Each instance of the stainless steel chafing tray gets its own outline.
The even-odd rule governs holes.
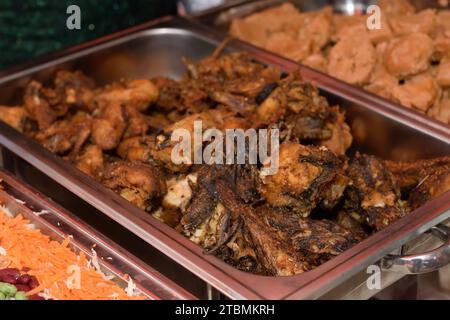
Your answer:
[[[429,236],[422,236],[426,231],[450,217],[450,202],[448,193],[429,203],[326,263],[309,272],[291,277],[266,277],[249,274],[235,269],[213,256],[205,255],[202,249],[183,236],[85,175],[72,166],[1,122],[0,127],[0,143],[3,147],[4,166],[48,193],[85,201],[122,226],[178,263],[197,277],[230,298],[245,299],[271,298],[275,299],[318,298],[328,294],[334,297],[349,297],[365,282],[367,266],[378,262],[392,252],[400,252],[403,244],[403,254],[413,247],[425,243]],[[183,71],[181,57],[187,57],[197,60],[210,54],[223,38],[215,32],[196,23],[179,18],[174,18],[121,33],[117,36],[86,45],[81,51],[71,50],[59,54],[26,69],[5,73],[0,81],[0,104],[12,105],[19,100],[24,87],[30,79],[35,78],[45,82],[58,69],[80,69],[102,84],[116,80],[121,77],[147,77],[159,75],[180,77]],[[301,73],[308,80],[314,81],[331,103],[339,104],[346,110],[348,119],[355,135],[354,149],[373,154],[389,159],[417,159],[450,154],[450,134],[447,128],[428,122],[420,115],[397,109],[384,101],[310,69],[301,67]],[[286,71],[297,70],[299,65],[238,41],[230,41],[226,50],[247,50],[257,61],[278,66]],[[61,185],[66,191],[52,189],[45,183],[33,178],[39,176],[39,171]],[[383,262],[396,260],[391,266],[403,263],[404,259],[390,257]],[[418,272],[427,271],[423,263],[419,263]],[[445,245],[433,254],[438,255],[447,249]],[[402,275],[388,277],[385,284]],[[377,291],[364,292],[367,298]]]
[[[74,237],[70,243],[71,249],[77,253],[82,252],[91,260],[94,248],[101,271],[105,274],[113,276],[113,281],[123,288],[127,288],[130,277],[142,295],[151,300],[160,299],[195,299],[192,295],[139,260],[122,249],[113,242],[86,225],[76,217],[22,182],[4,171],[0,169],[0,204],[15,216],[20,214],[29,221],[41,232],[56,241],[61,242],[68,236]]]

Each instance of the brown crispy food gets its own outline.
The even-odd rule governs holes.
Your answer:
[[[92,139],[93,143],[99,146],[104,150],[110,150],[116,148],[120,142],[127,126],[125,107],[117,102],[116,102],[103,106],[100,110],[97,110],[98,114],[94,118],[92,122]]]
[[[361,222],[377,230],[383,229],[393,222],[402,217],[405,213],[400,196],[400,190],[394,177],[381,161],[375,157],[357,153],[355,157],[351,161],[347,170],[347,174],[351,181],[350,185],[347,189],[346,206],[348,211]]]
[[[25,109],[32,119],[38,123],[40,129],[44,129],[48,128],[51,124],[57,120],[58,115],[57,111],[53,109],[49,101],[53,92],[43,89],[42,85],[39,82],[33,81],[27,86],[24,96],[24,105]]]
[[[338,155],[343,155],[350,146],[352,142],[352,138],[349,127],[345,122],[345,115],[340,111],[338,107],[330,107],[326,99],[319,95],[318,89],[303,80],[298,73],[281,80],[276,86],[271,86],[264,99],[260,103],[256,111],[259,122],[268,125],[274,124],[281,129],[281,136],[283,140],[301,142],[316,142],[327,147],[332,151]]]
[[[443,157],[425,160],[419,160],[411,162],[404,162],[386,161],[384,162],[386,166],[392,173],[397,181],[400,188],[405,191],[408,191],[416,186],[427,176],[435,172],[440,170],[440,168],[449,169],[450,167],[450,156],[445,156],[447,157]]]
[[[423,179],[411,192],[410,196],[408,200],[408,204],[411,210],[416,209],[423,205],[427,202],[442,195],[450,190],[450,167],[443,167],[431,172],[426,176]]]
[[[90,144],[74,159],[74,163],[77,168],[85,173],[90,176],[96,179],[100,179],[103,174],[105,166],[105,161],[103,151],[99,146]]]
[[[154,207],[167,191],[164,176],[157,168],[143,164],[121,162],[119,161],[106,166],[102,182],[109,188],[119,193],[122,197],[135,204],[139,207],[145,210],[150,210]]]
[[[90,115],[82,111],[81,111],[55,122],[48,127],[35,133],[34,138],[46,148],[52,152],[61,155],[66,155],[70,153],[72,157],[76,156],[79,152],[82,146],[88,139],[91,133],[92,120]]]
[[[95,82],[90,78],[86,76],[80,71],[71,72],[65,71],[59,71],[56,76],[54,82],[55,91],[59,97],[60,103],[67,105],[73,108],[89,111],[94,107],[92,103],[94,96]]]
[[[351,247],[356,242],[356,238],[353,236],[352,232],[340,226],[336,223],[330,220],[314,220],[306,218],[301,218],[289,212],[265,208],[261,214],[269,225],[277,230],[277,233],[282,235],[284,241],[291,242],[296,251],[304,255],[311,266],[318,266]]]
[[[101,106],[115,103],[131,107],[141,111],[146,110],[148,106],[155,102],[158,98],[159,92],[157,87],[150,80],[142,79],[136,79],[138,80],[125,81],[119,82],[105,88],[95,97],[95,103]]]
[[[449,189],[450,163],[449,157],[408,163],[384,162],[376,157],[359,154],[348,156],[347,151],[353,139],[343,111],[337,106],[331,106],[315,87],[302,79],[299,73],[284,75],[277,69],[260,64],[244,53],[220,54],[221,47],[213,55],[199,62],[184,60],[186,72],[181,81],[164,78],[127,80],[101,87],[80,72],[59,72],[49,87],[33,81],[25,90],[23,107],[0,107],[0,119],[28,135],[113,191],[177,230],[204,249],[205,254],[212,254],[238,269],[263,275],[293,275],[311,270]],[[224,133],[228,129],[267,129],[270,133],[279,128],[279,141],[270,141],[279,146],[278,170],[271,176],[267,170],[273,164],[260,160],[251,164],[246,154],[246,164],[195,164],[193,154],[208,146],[208,140],[194,147],[194,123],[201,121],[200,133],[205,134],[212,128]],[[361,36],[360,18],[350,17],[336,22],[328,8],[314,15],[292,13],[293,6],[285,5],[281,10],[272,12],[274,22],[282,12],[288,22],[265,27],[274,31],[273,39],[283,40],[282,32],[294,25],[310,31],[298,32],[303,44],[293,54],[328,58],[323,51],[330,40],[339,41],[348,34]],[[376,78],[378,82],[372,90],[410,99],[437,113],[431,105],[442,95],[448,98],[448,93],[437,90],[431,96],[427,88],[435,85],[429,70],[410,76],[401,87],[382,61],[377,61],[370,79]],[[394,37],[392,30],[383,30],[377,34],[369,33],[368,39],[377,51],[385,53]],[[372,68],[371,61],[366,65],[354,60],[356,68],[348,71],[359,82],[366,82],[367,70]],[[183,154],[172,133],[190,133],[191,154]],[[178,152],[181,157],[187,156],[184,163],[174,163],[172,156]],[[339,34],[334,36],[331,32],[334,24],[339,24]],[[403,6],[387,6],[391,12],[401,11]],[[437,56],[446,55],[444,40]],[[445,83],[445,68],[441,72],[441,83]],[[295,42],[290,38],[286,45],[290,46]],[[358,55],[347,59],[362,58]],[[240,155],[235,148],[234,156]]]
[[[350,231],[345,230],[333,222],[325,220],[317,221],[301,218],[294,214],[265,206],[255,210],[250,206],[244,203],[237,193],[236,184],[224,168],[217,168],[200,182],[216,200],[223,204],[226,209],[230,211],[235,220],[242,219],[243,226],[251,238],[257,259],[264,267],[267,274],[274,275],[291,275],[304,272],[328,260],[332,257],[347,249],[355,242]]]
[[[278,172],[273,175],[265,177],[261,186],[261,193],[268,203],[274,206],[288,208],[304,217],[308,217],[313,208],[321,204],[328,208],[332,208],[339,200],[343,193],[348,183],[348,179],[343,175],[343,167],[341,161],[331,152],[325,148],[309,147],[294,143],[284,143],[280,146],[279,155],[279,167]]]
[[[154,164],[156,163],[152,157],[152,152],[156,147],[156,137],[144,135],[145,136],[137,136],[125,139],[123,139],[116,149],[116,153],[123,159],[133,162],[138,162]]]
[[[274,275],[291,275],[304,272],[309,268],[303,256],[297,253],[293,247],[287,243],[283,241],[275,231],[261,219],[251,207],[243,203],[235,193],[233,189],[233,184],[227,176],[226,170],[222,168],[216,168],[208,177],[201,182],[211,195],[221,202],[226,209],[230,211],[235,220],[242,219],[244,225],[252,241],[257,259],[268,273]]]
[[[336,221],[337,224],[343,228],[351,232],[356,241],[359,242],[369,236],[369,233],[364,227],[358,220],[357,218],[352,217],[351,213],[343,211],[340,211],[337,216]]]
[[[4,122],[15,129],[20,132],[23,132],[28,118],[28,115],[26,111],[23,107],[17,106],[10,107],[8,106],[0,106],[0,121]]]
[[[385,161],[386,165],[393,174],[398,182],[403,192],[408,194],[408,204],[411,210],[415,209],[426,203],[426,202],[439,196],[450,190],[450,156],[426,160],[421,160],[413,162],[401,162]]]

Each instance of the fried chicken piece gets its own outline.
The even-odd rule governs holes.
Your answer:
[[[41,130],[34,134],[34,138],[47,149],[54,153],[61,155],[65,155],[70,152],[70,157],[73,159],[79,152],[84,143],[87,141],[91,133],[92,120],[89,114],[82,111],[79,111],[74,115],[55,122],[44,130]]]
[[[331,34],[331,22],[332,12],[329,6],[318,12],[300,13],[298,9],[293,5],[289,3],[285,3],[280,6],[268,9],[260,13],[256,13],[242,19],[233,19],[230,29],[230,34],[236,37],[272,51],[282,54],[296,61],[301,61],[313,53],[317,53],[328,41]]]
[[[51,107],[48,96],[52,94],[50,91],[44,89],[40,83],[36,81],[31,81],[27,86],[25,90],[24,99],[24,106],[31,119],[35,120],[37,122],[40,129],[46,129],[57,120],[58,112]]]
[[[332,32],[332,20],[333,10],[331,6],[326,6],[319,11],[313,12],[302,13],[303,20],[302,24],[298,30],[297,38],[299,42],[309,43],[312,53],[317,53],[329,42]]]
[[[143,114],[133,107],[127,106],[125,108],[127,126],[124,133],[124,138],[132,137],[137,136],[142,136],[146,134],[149,129],[149,122],[148,117]]]
[[[28,118],[28,116],[27,112],[24,107],[19,106],[15,106],[11,107],[7,106],[0,106],[0,121],[4,122],[15,129],[20,132],[23,132],[25,127],[26,122]]]
[[[59,71],[56,75],[54,82],[55,91],[59,97],[60,103],[86,111],[92,111],[93,105],[95,82],[86,76],[80,71],[71,72],[65,71]]]
[[[256,215],[251,208],[234,202],[233,199],[228,200],[224,192],[219,194],[226,206],[229,206],[231,210],[243,217],[244,224],[250,235],[253,242],[258,259],[270,275],[281,276],[300,274],[312,268],[303,255],[297,252],[295,248],[277,234],[277,232],[263,221],[260,216]]]
[[[123,159],[133,162],[140,162],[155,165],[156,163],[152,156],[152,150],[155,150],[156,146],[156,136],[137,136],[132,138],[123,139],[116,149],[117,154]]]
[[[421,206],[431,199],[433,199],[450,190],[450,156],[439,158],[409,162],[403,162],[385,161],[385,164],[394,175],[403,193],[408,194],[408,205],[410,210],[413,210]]]
[[[408,193],[421,182],[424,178],[442,170],[450,170],[450,156],[424,160],[418,160],[410,162],[384,161],[385,165],[394,176],[397,183],[403,192]]]
[[[181,172],[185,171],[190,167],[191,167],[194,161],[193,157],[195,152],[197,152],[196,146],[193,146],[195,123],[201,124],[202,132],[209,128],[215,128],[215,123],[209,112],[204,112],[192,115],[186,117],[164,129],[164,132],[156,137],[156,146],[155,150],[151,152],[153,158],[166,167],[169,171],[176,172]],[[184,150],[180,149],[177,155],[180,159],[180,164],[173,161],[173,155],[177,142],[171,140],[171,135],[177,130],[183,130],[184,133],[188,133],[189,135],[183,138],[191,139],[191,154],[183,154]]]
[[[238,216],[232,215],[230,211],[211,194],[207,188],[209,182],[219,178],[223,175],[226,175],[228,180],[233,181],[233,186],[239,194],[240,201],[249,201],[249,196],[253,196],[256,191],[250,192],[244,189],[255,189],[253,179],[259,179],[254,174],[250,174],[252,166],[246,165],[224,165],[220,166],[212,165],[210,166],[201,166],[196,175],[198,177],[195,181],[191,179],[189,184],[192,189],[192,199],[189,205],[184,212],[181,222],[185,235],[195,242],[203,246],[207,254],[214,254],[225,261],[242,270],[250,271],[259,273],[263,272],[260,265],[256,261],[256,255],[246,230],[242,229],[242,219]]]
[[[274,124],[281,130],[280,134],[282,141],[293,141],[301,143],[313,143],[326,145],[337,154],[343,154],[351,144],[352,140],[349,127],[344,123],[345,115],[340,111],[338,107],[330,107],[326,99],[322,97],[317,89],[310,84],[305,82],[297,73],[280,81],[259,105],[256,112],[257,120],[258,118],[256,127]]]
[[[440,196],[450,190],[450,165],[449,165],[439,168],[425,176],[421,181],[412,191],[408,200],[409,209],[413,210],[420,207],[429,201]]]
[[[331,131],[331,137],[327,140],[321,141],[320,144],[326,147],[337,155],[339,156],[343,156],[351,145],[353,140],[353,137],[350,131],[350,127],[348,125],[345,121],[345,117],[344,113],[340,112],[338,107],[334,107],[334,113],[336,117],[335,121],[331,122],[331,121],[326,124],[326,128]]]
[[[164,112],[180,112],[197,113],[205,111],[210,108],[207,101],[208,97],[208,93],[201,88],[196,82],[186,78],[181,81],[177,81],[163,77],[157,77],[152,80],[158,88],[159,94],[158,99],[155,103],[155,108]]]
[[[157,206],[159,201],[167,191],[165,180],[162,172],[156,168],[145,164],[129,163],[121,161],[117,161],[106,165],[102,182],[107,187],[117,192],[123,197],[136,205],[142,209],[149,211]]]
[[[350,184],[346,190],[345,205],[350,214],[360,222],[366,224],[377,231],[383,229],[393,222],[402,217],[405,213],[400,197],[400,190],[392,174],[384,165],[380,160],[375,157],[357,153],[350,163],[346,173],[351,180]]]
[[[159,93],[157,87],[150,80],[144,79],[135,79],[137,80],[124,81],[108,86],[96,95],[95,99],[95,103],[101,107],[111,104],[117,104],[132,107],[139,111],[144,111],[153,103],[157,101]]]
[[[126,119],[126,114],[125,107],[119,103],[115,102],[101,108],[95,116],[92,122],[92,134],[91,138],[94,144],[99,146],[106,151],[116,148],[120,142],[127,126]]]
[[[304,217],[308,217],[312,209],[321,204],[328,208],[332,208],[342,196],[348,181],[343,174],[342,163],[333,153],[325,148],[309,147],[294,143],[284,143],[280,146],[279,155],[279,168],[277,173],[273,175],[264,177],[260,189],[262,195],[270,205],[278,207],[285,207],[290,209]]]
[[[303,42],[298,40],[295,33],[294,34],[289,32],[281,31],[283,32],[275,32],[267,36],[267,42],[264,48],[275,53],[282,55],[294,61],[299,62],[305,59],[313,53],[311,50],[311,42],[309,41]]]
[[[121,140],[125,141],[129,138],[138,137],[144,137],[149,129],[149,123],[148,118],[133,107],[120,105],[120,104],[115,103],[104,107],[100,110],[97,110],[98,113],[94,119],[93,124],[93,128],[92,139],[94,143],[100,146],[104,150],[110,150],[116,148],[119,144]]]
[[[248,126],[247,120],[236,116],[234,112],[230,112],[223,108],[213,109],[200,113],[187,116],[165,128],[162,133],[156,137],[156,149],[152,151],[152,157],[157,161],[166,167],[169,171],[176,172],[183,172],[190,168],[194,162],[194,153],[201,154],[201,149],[204,145],[195,145],[194,142],[195,135],[199,133],[202,135],[207,129],[217,129],[223,132],[227,129],[241,128],[246,129]],[[174,141],[172,141],[172,134],[175,132],[179,133],[181,132],[186,134],[186,136],[181,137],[185,139],[191,139],[191,154],[183,154],[181,147],[176,155],[177,150],[173,149],[180,143],[175,139],[182,139],[179,137],[174,137]],[[175,156],[179,157],[181,163],[175,163],[172,158]],[[197,123],[199,132],[195,133],[195,126]]]
[[[235,52],[224,55],[219,55],[221,51],[217,51],[215,54],[202,60],[201,62],[196,64],[186,60],[185,64],[187,71],[182,83],[192,84],[193,80],[199,88],[210,96],[215,91],[220,91],[238,95],[250,98],[255,98],[260,91],[267,85],[280,79],[281,73],[277,68],[263,65],[252,60],[250,56],[243,52]]]
[[[399,80],[394,76],[386,70],[383,59],[378,59],[377,64],[371,76],[370,83],[364,87],[365,89],[376,94],[391,100],[393,100],[392,88],[399,86]],[[384,42],[376,46],[377,54],[378,57],[384,57],[388,46],[388,42]]]
[[[259,182],[259,173],[256,166],[247,164],[243,165],[234,164],[236,165],[216,166],[218,165],[207,165],[201,166],[199,170],[196,174],[197,177],[193,193],[192,201],[186,210],[181,223],[187,229],[193,230],[206,220],[205,219],[211,215],[212,211],[211,207],[215,207],[216,203],[204,187],[204,184],[211,180],[216,179],[218,176],[226,174],[228,179],[233,182],[233,185],[239,195],[240,200],[246,203],[253,203],[261,199],[258,192]]]
[[[393,75],[399,77],[404,77],[417,74],[428,69],[430,65],[430,60],[433,53],[433,42],[428,35],[421,33],[411,33],[402,37],[393,39],[389,44],[384,60],[385,68]]]
[[[96,145],[88,145],[76,158],[74,162],[75,166],[86,174],[96,179],[101,179],[104,169],[104,164],[105,162],[102,149]]]
[[[336,221],[337,224],[343,228],[351,232],[354,238],[357,242],[359,242],[363,240],[369,236],[368,232],[364,229],[363,225],[358,221],[359,217],[360,216],[356,216],[356,218],[352,217],[351,213],[343,211],[340,211],[337,216]]]

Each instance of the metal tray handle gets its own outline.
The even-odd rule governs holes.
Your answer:
[[[431,228],[430,233],[444,242],[444,243],[434,250],[419,254],[409,255],[388,255],[381,260],[381,269],[385,271],[407,274],[421,274],[436,271],[450,263],[450,228],[442,224]]]

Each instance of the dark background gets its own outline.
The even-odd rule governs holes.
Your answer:
[[[176,0],[71,0],[0,0],[0,69],[4,69],[34,57],[92,39],[166,15],[176,14],[177,10]],[[81,30],[69,30],[66,26],[66,21],[69,16],[66,12],[68,5],[78,5],[81,10]]]

